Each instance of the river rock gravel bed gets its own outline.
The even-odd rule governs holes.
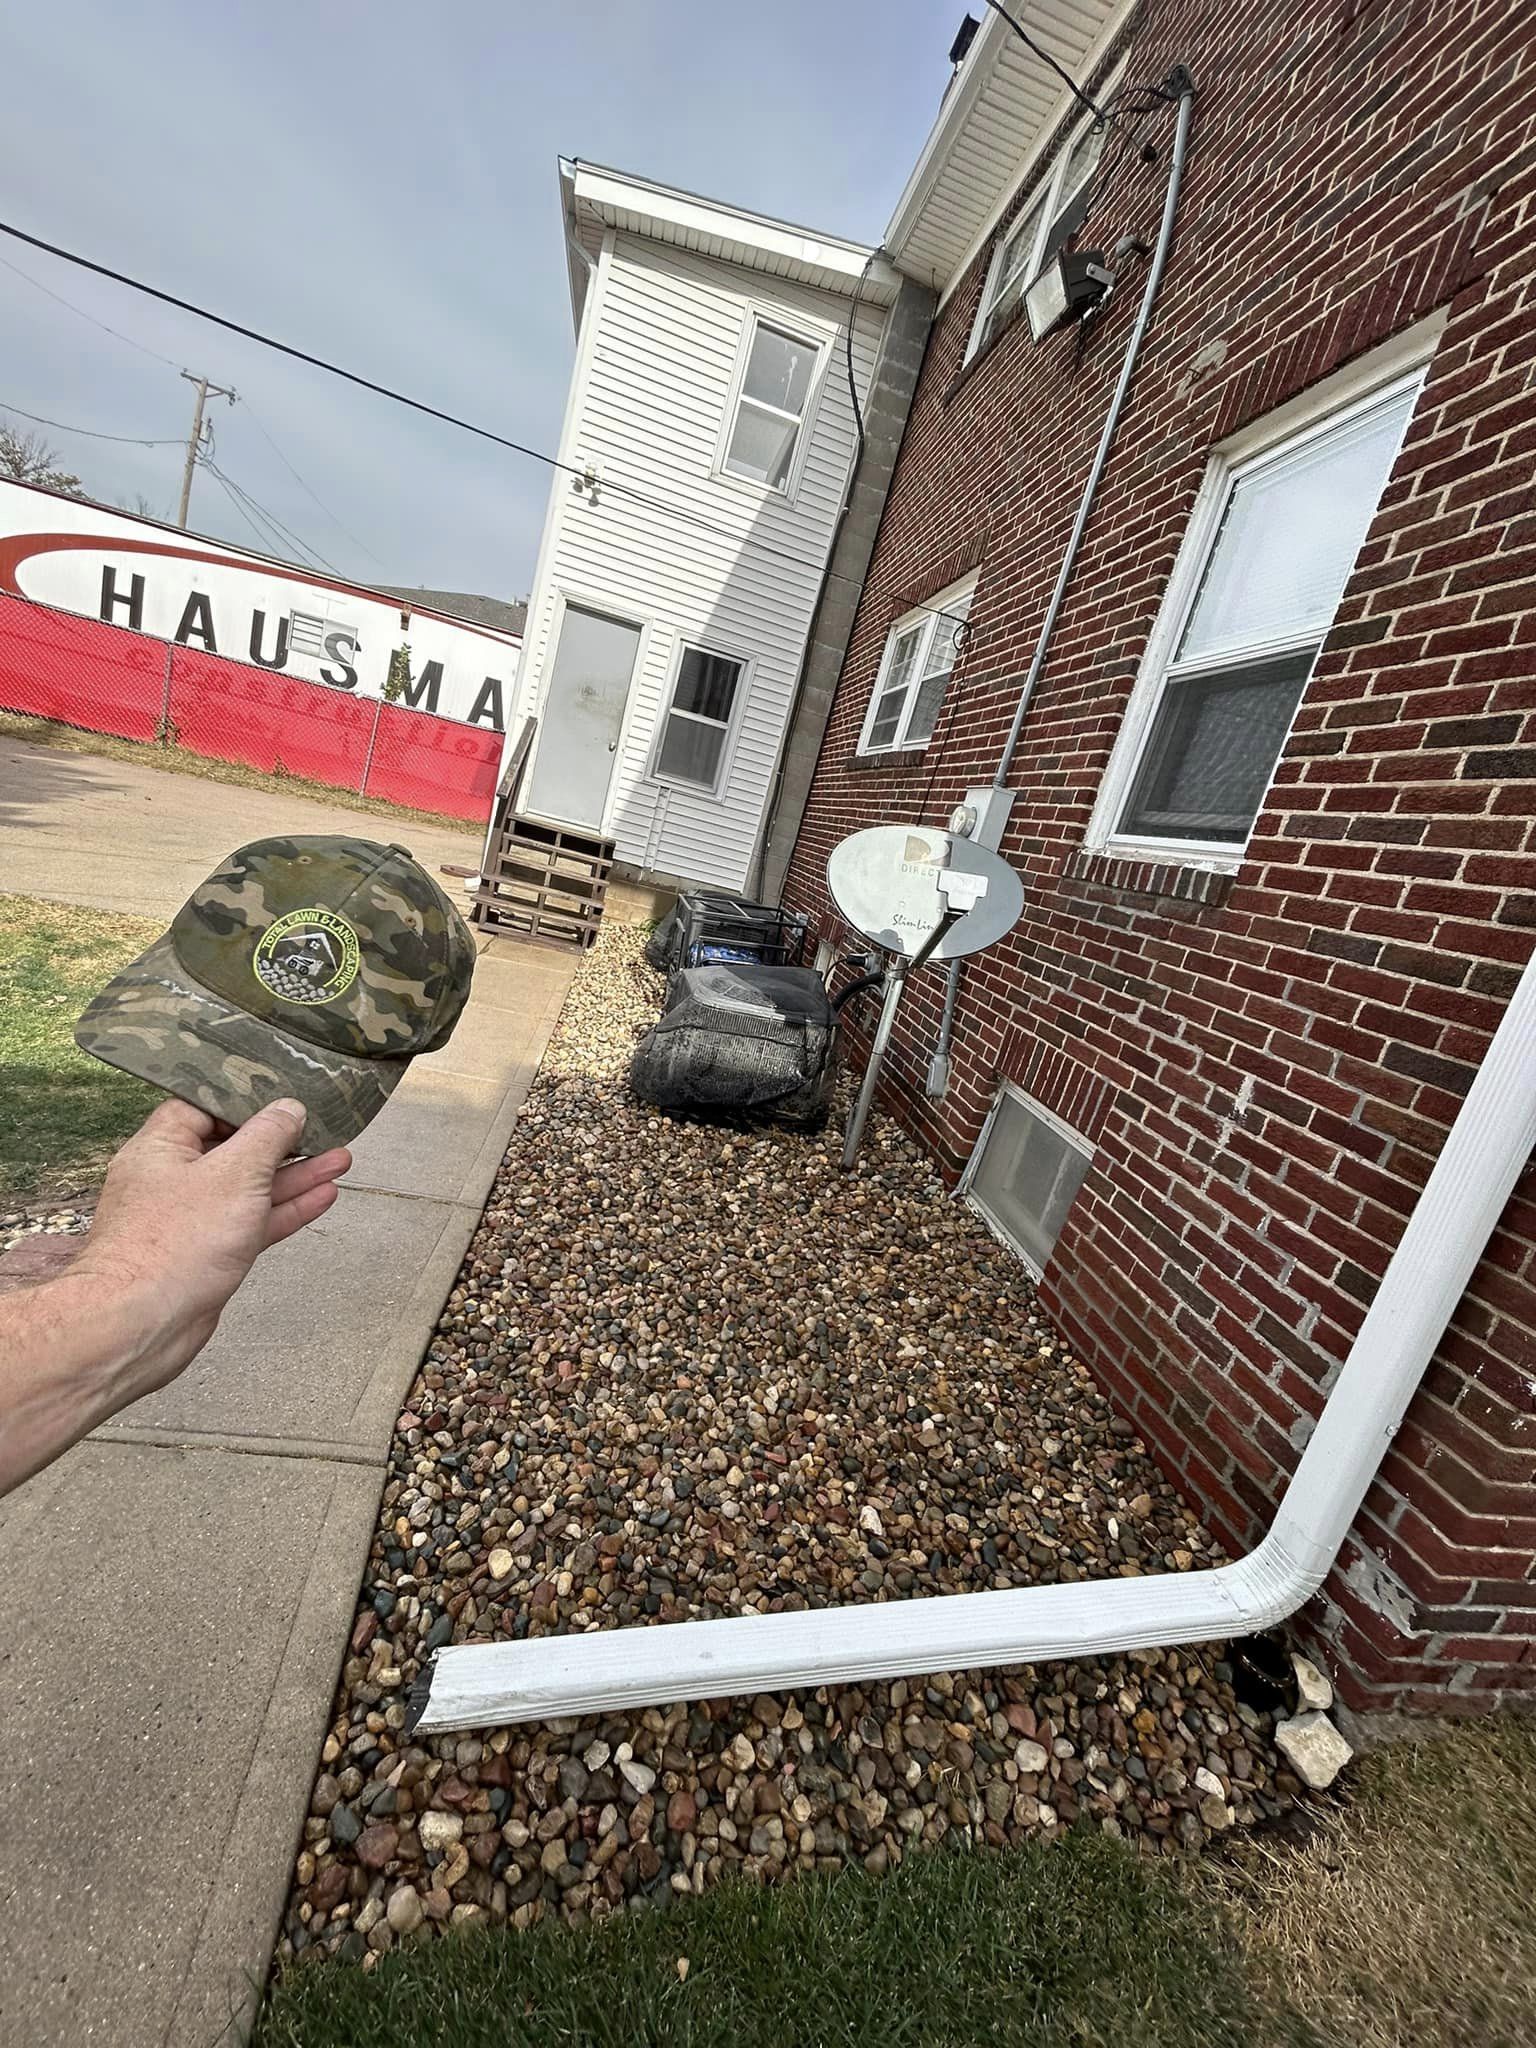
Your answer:
[[[1299,1788],[1272,1748],[1269,1721],[1236,1701],[1217,1653],[1185,1651],[621,1712],[611,1717],[413,1739],[405,1732],[407,1687],[439,1644],[1204,1567],[1216,1548],[1040,1311],[1027,1277],[888,1119],[876,1118],[855,1175],[838,1172],[838,1139],[674,1122],[631,1100],[624,1083],[629,1051],[660,999],[636,929],[617,927],[582,964],[475,1237],[402,1414],[345,1667],[297,1862],[278,1958],[337,1949],[362,1961],[448,1926],[639,1910],[738,1872],[764,1880],[858,1860],[876,1872],[943,1838],[993,1844],[1086,1823],[1171,1851],[1279,1813]]]

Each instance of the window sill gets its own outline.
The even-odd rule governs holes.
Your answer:
[[[762,503],[775,501],[792,507],[796,501],[798,486],[798,467],[792,474],[791,480],[783,485],[776,485],[730,471],[721,464],[717,464],[710,472],[712,480],[731,489],[737,490]]]
[[[1103,892],[1201,908],[1219,908],[1228,900],[1237,878],[1236,863],[1230,868],[1199,866],[1170,857],[1162,859],[1080,849],[1064,858],[1058,881],[1064,893],[1091,897]]]
[[[645,776],[644,785],[654,790],[671,792],[718,804],[725,800],[725,781],[710,786],[652,773]]]
[[[1024,312],[1022,298],[995,333],[963,362],[942,392],[941,403],[946,408],[957,398],[983,366],[990,360],[1001,343],[1013,332]]]
[[[857,752],[850,756],[847,764],[850,769],[858,771],[876,771],[881,769],[914,765],[922,761],[927,752],[929,742],[920,745],[882,750],[877,752]]]

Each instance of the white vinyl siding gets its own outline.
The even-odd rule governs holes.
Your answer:
[[[1043,1274],[1071,1206],[1091,1165],[1092,1148],[1086,1139],[1010,1084],[1004,1084],[985,1123],[961,1182],[961,1190],[991,1228],[1018,1253],[1037,1279]]]
[[[1094,823],[1112,852],[1233,865],[1243,852],[1267,793],[1313,665],[1330,627],[1402,439],[1424,373],[1418,370],[1237,462],[1214,456],[1106,777]]]
[[[963,642],[963,629],[975,594],[976,580],[971,577],[926,601],[925,606],[900,618],[890,631],[860,740],[859,753],[873,754],[923,746],[931,739],[942,703]]]
[[[538,576],[530,599],[519,710],[538,714],[553,652],[552,630],[561,599],[647,622],[610,788],[606,826],[624,863],[736,889],[745,887],[856,439],[836,326],[848,303],[830,294],[626,233],[610,233],[589,296],[583,366],[571,396],[569,459],[679,509],[680,517],[599,483],[595,505],[563,475],[553,483]],[[826,374],[809,402],[798,445],[793,495],[749,486],[720,470],[723,425],[731,416],[747,330],[756,319],[836,346],[837,375]],[[728,653],[745,664],[714,791],[659,774],[662,728],[684,645]],[[854,338],[855,375],[865,395],[886,313],[868,302],[859,309]]]

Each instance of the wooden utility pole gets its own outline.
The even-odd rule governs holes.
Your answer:
[[[192,431],[188,442],[177,521],[178,526],[185,531],[188,521],[193,477],[198,455],[202,450],[205,432],[204,423],[205,406],[209,396],[225,396],[232,405],[237,395],[234,390],[212,385],[206,377],[197,377],[184,370],[180,375],[196,387],[196,398]]]

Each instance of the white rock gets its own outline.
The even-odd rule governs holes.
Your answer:
[[[1219,1777],[1207,1767],[1201,1766],[1194,1772],[1194,1783],[1202,1793],[1225,1801],[1226,1793]]]
[[[1334,1694],[1330,1679],[1313,1661],[1294,1651],[1291,1659],[1298,1688],[1299,1712],[1326,1711],[1333,1705]]]
[[[504,1547],[496,1547],[490,1553],[488,1562],[490,1574],[493,1580],[500,1581],[509,1576],[513,1568],[514,1560],[512,1552]]]
[[[598,1739],[592,1742],[583,1753],[582,1761],[589,1772],[599,1771],[609,1760],[611,1753],[610,1746],[604,1740]]]
[[[1015,1747],[1014,1760],[1022,1772],[1038,1774],[1046,1769],[1050,1755],[1043,1745],[1028,1738],[1022,1738]]]
[[[1279,1722],[1275,1730],[1275,1743],[1305,1782],[1314,1789],[1325,1789],[1354,1755],[1351,1747],[1322,1711],[1310,1711]]]
[[[884,1533],[880,1515],[873,1505],[866,1505],[860,1510],[858,1521],[860,1529],[877,1537],[883,1537]]]
[[[621,1762],[619,1768],[626,1781],[642,1796],[651,1791],[656,1781],[656,1773],[654,1769],[634,1758],[628,1758]]]
[[[463,1819],[459,1815],[429,1809],[421,1815],[417,1831],[424,1850],[431,1851],[445,1850],[458,1842],[463,1835]]]
[[[424,1910],[421,1898],[413,1886],[405,1885],[395,1890],[390,1896],[386,1910],[388,1923],[397,1935],[408,1935],[423,1923]]]

